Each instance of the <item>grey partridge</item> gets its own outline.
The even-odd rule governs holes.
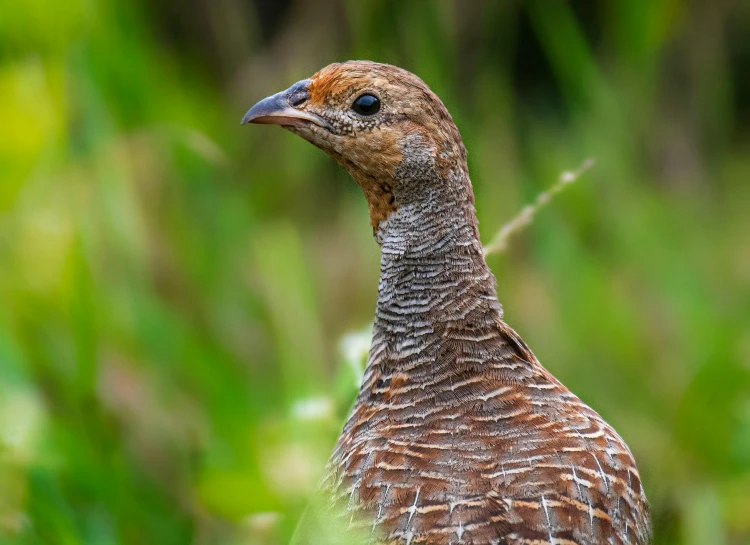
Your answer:
[[[325,151],[351,174],[367,198],[372,228],[381,250],[380,278],[372,343],[359,395],[328,464],[321,489],[346,511],[350,526],[367,528],[368,542],[382,544],[552,545],[647,544],[650,538],[649,509],[632,454],[617,432],[546,370],[519,336],[504,322],[494,277],[486,263],[479,237],[473,193],[461,136],[444,104],[418,77],[398,67],[364,61],[330,64],[311,77],[257,103],[247,113],[242,123],[278,124]],[[313,542],[330,543],[324,535]]]

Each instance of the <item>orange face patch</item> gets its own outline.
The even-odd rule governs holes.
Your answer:
[[[384,65],[379,65],[365,61],[349,61],[345,63],[334,63],[325,67],[313,75],[309,86],[310,102],[315,105],[322,106],[332,99],[349,95],[359,90],[384,90],[392,86],[392,82],[381,73]]]
[[[343,66],[339,63],[335,63],[325,67],[313,75],[308,89],[310,96],[310,103],[317,105],[324,105],[329,97],[334,94],[338,94],[344,91],[349,84],[348,77],[344,74],[343,78],[339,77],[341,72],[340,67]]]

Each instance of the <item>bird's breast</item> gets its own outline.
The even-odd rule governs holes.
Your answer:
[[[461,379],[427,388],[411,383],[407,376],[393,375],[387,383],[376,381],[370,395],[360,398],[346,426],[329,465],[329,485],[351,517],[351,525],[366,527],[389,543],[472,544],[519,543],[580,545],[642,543],[648,533],[647,509],[637,471],[630,452],[616,433],[593,411],[555,381],[549,381],[542,375],[522,386],[468,374]]]

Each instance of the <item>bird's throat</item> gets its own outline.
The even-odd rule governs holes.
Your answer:
[[[445,326],[466,319],[469,314],[483,314],[483,320],[501,319],[502,310],[496,296],[495,279],[485,261],[479,237],[471,187],[468,178],[460,183],[424,185],[415,190],[422,192],[417,198],[402,197],[402,202],[378,227],[376,237],[381,248],[381,266],[375,327],[398,336],[418,335],[420,330],[437,332]]]

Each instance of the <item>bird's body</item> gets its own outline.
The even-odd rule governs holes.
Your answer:
[[[544,369],[518,335],[503,321],[493,276],[483,256],[463,144],[448,112],[436,96],[415,76],[393,66],[357,61],[329,66],[302,84],[304,100],[287,91],[287,103],[273,109],[265,100],[248,112],[248,121],[281,123],[326,151],[348,170],[366,193],[375,236],[381,248],[381,273],[372,345],[359,396],[331,457],[322,490],[345,512],[350,526],[363,529],[372,543],[449,545],[643,545],[649,541],[650,525],[647,504],[633,457],[622,439],[605,421]],[[373,115],[360,102],[372,109],[373,101],[362,96],[376,97],[377,109]],[[324,536],[309,543],[328,543]]]

